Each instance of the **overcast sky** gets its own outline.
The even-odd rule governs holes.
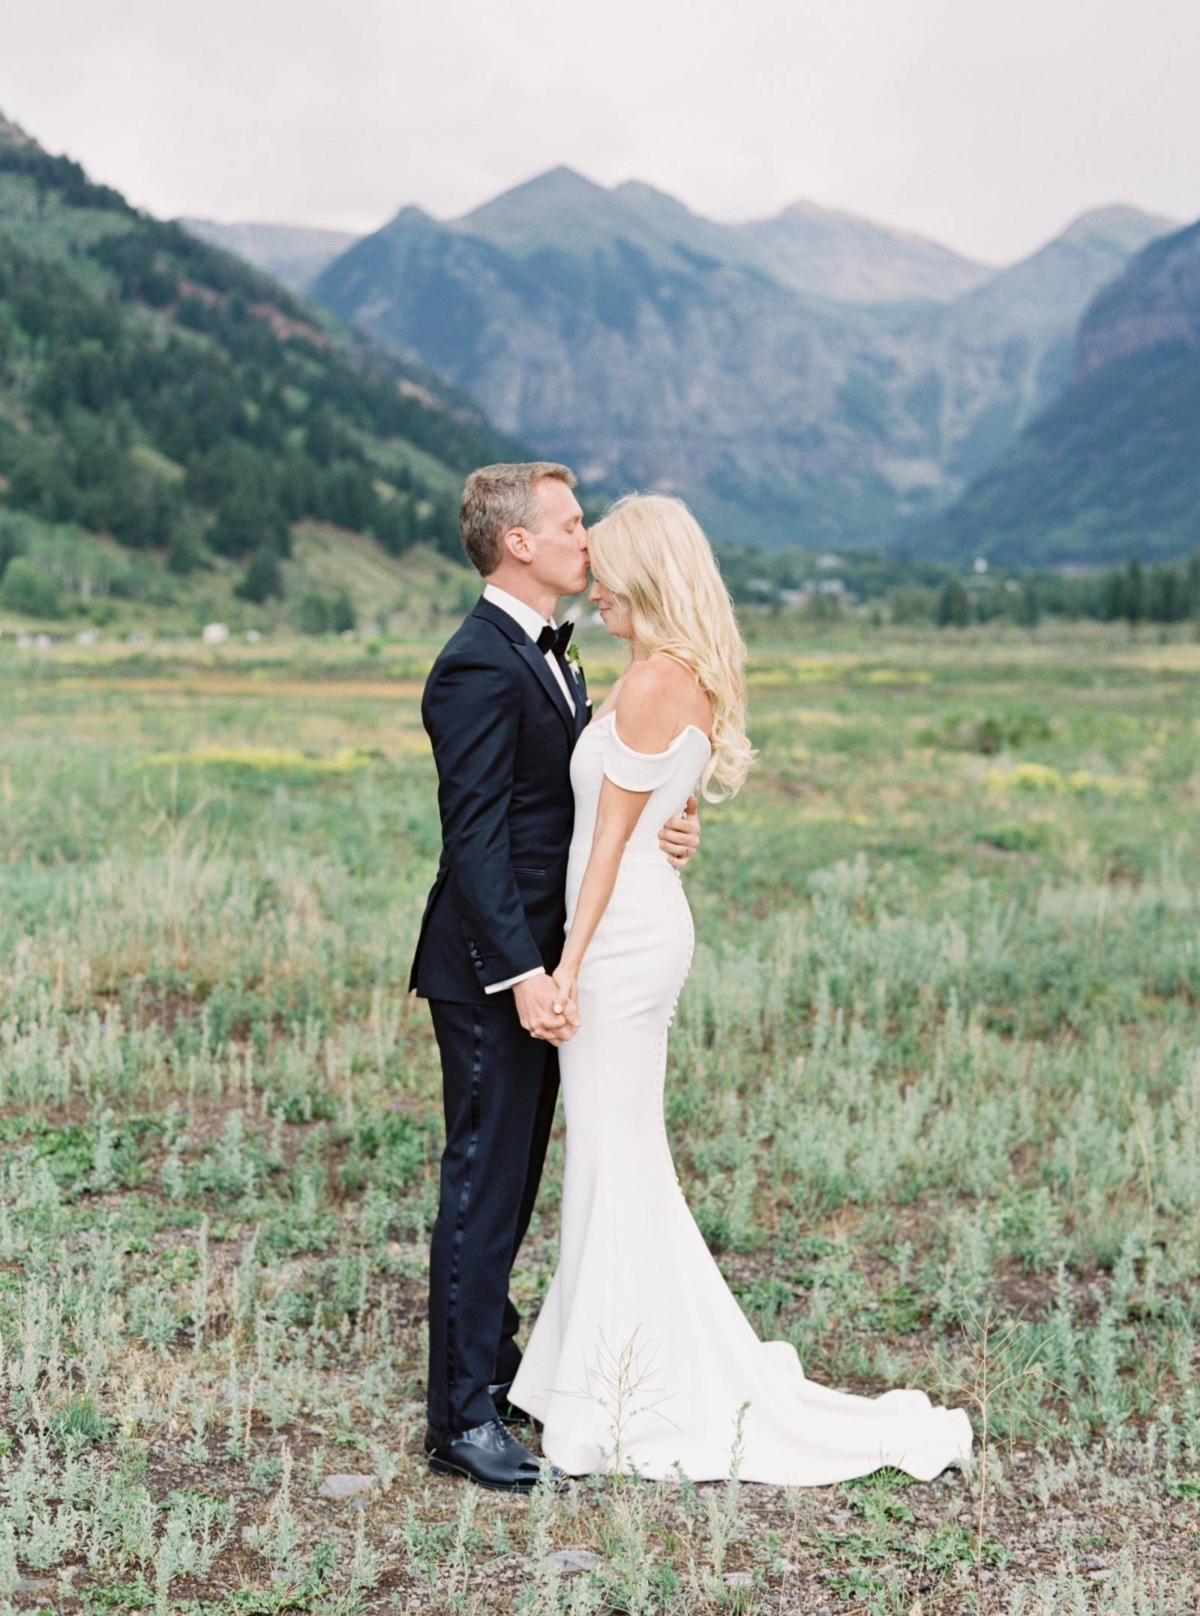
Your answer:
[[[0,0],[0,111],[155,213],[376,228],[408,201],[448,218],[559,162],[606,184],[640,177],[720,219],[760,217],[802,197],[922,232],[983,260],[1006,262],[1032,249],[1083,209],[1120,200],[1187,220],[1200,216],[1200,0],[602,0],[207,0]]]

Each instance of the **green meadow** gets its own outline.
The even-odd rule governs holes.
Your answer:
[[[410,951],[439,845],[432,763],[418,717],[422,677],[450,623],[398,640],[193,640],[0,649],[0,1604],[52,1612],[273,1616],[275,1612],[792,1613],[1183,1616],[1200,1597],[1200,645],[1183,628],[1162,635],[1098,625],[925,632],[751,620],[751,726],[761,765],[737,801],[703,810],[703,851],[684,880],[697,922],[698,952],[673,1031],[667,1121],[683,1186],[708,1241],[760,1333],[792,1340],[814,1379],[871,1393],[906,1382],[971,1411],[976,1463],[923,1486],[892,1472],[821,1491],[591,1477],[523,1501],[432,1477],[422,1461],[425,1275],[440,1142],[439,1077],[425,1007],[405,993]],[[553,1269],[563,1150],[558,1136],[515,1285],[531,1313]],[[618,671],[608,641],[581,642],[595,693]]]

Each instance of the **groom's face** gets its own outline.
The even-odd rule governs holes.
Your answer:
[[[588,573],[587,540],[582,511],[573,492],[561,480],[546,478],[537,484],[538,514],[537,526],[529,534],[532,551],[531,567],[538,581],[558,597],[575,595],[586,589]]]

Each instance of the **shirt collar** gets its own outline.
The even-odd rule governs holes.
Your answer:
[[[495,585],[489,583],[484,586],[483,598],[509,615],[535,643],[544,627],[555,626],[553,617],[546,619],[539,616],[536,610]]]

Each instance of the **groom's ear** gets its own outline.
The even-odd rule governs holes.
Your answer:
[[[504,553],[523,563],[527,563],[533,559],[533,548],[528,531],[524,528],[519,527],[508,530],[503,536],[501,542]]]

